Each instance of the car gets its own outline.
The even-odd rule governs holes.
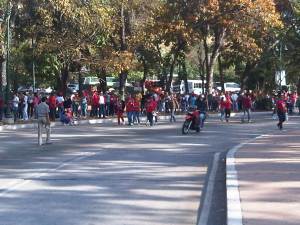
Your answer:
[[[68,90],[71,90],[69,91],[73,93],[79,91],[79,84],[68,84],[67,86]]]

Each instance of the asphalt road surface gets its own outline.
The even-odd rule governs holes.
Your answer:
[[[212,225],[226,225],[225,155],[227,150],[244,141],[262,134],[276,131],[275,122],[269,113],[254,114],[254,123],[242,124],[237,116],[228,123],[222,123],[216,118],[209,118],[204,129],[200,134],[192,133],[188,135],[181,135],[182,120],[172,124],[161,121],[155,127],[147,127],[143,125],[133,127],[110,125],[100,125],[56,127],[52,129],[52,145],[37,146],[37,130],[27,129],[0,132],[0,225],[136,225],[197,225],[201,223]],[[214,159],[217,159],[216,175],[209,178],[214,164]],[[201,222],[200,215],[208,219]],[[213,189],[208,188],[209,181],[212,185]],[[207,203],[205,196],[210,195]],[[220,153],[220,157],[216,158],[216,153]]]

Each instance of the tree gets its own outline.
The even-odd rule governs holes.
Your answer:
[[[236,0],[223,1],[217,0],[211,0],[209,1],[193,1],[190,5],[191,11],[192,13],[188,21],[197,33],[204,46],[205,52],[207,87],[208,92],[211,92],[213,87],[213,72],[214,66],[221,51],[225,49],[235,49],[239,47],[245,55],[247,54],[249,58],[258,57],[262,51],[262,43],[264,38],[268,37],[269,32],[274,28],[281,26],[280,17],[276,10],[274,0],[259,0],[254,2],[249,0],[238,1]]]

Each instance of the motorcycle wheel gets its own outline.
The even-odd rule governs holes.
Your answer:
[[[185,121],[182,128],[182,134],[188,134],[192,123],[192,121]]]

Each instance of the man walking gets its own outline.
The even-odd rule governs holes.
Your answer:
[[[43,125],[46,129],[46,144],[50,144],[50,121],[49,114],[50,112],[49,107],[46,103],[47,98],[45,97],[43,97],[40,104],[37,107],[38,125],[38,143],[41,147],[42,143],[42,131]]]
[[[280,99],[279,98],[276,104],[277,113],[279,122],[278,123],[277,125],[280,130],[282,130],[283,126],[283,122],[286,121],[286,114],[287,110],[285,101],[283,99],[284,96],[282,95]]]
[[[250,98],[249,94],[247,94],[243,96],[242,105],[243,109],[243,113],[242,122],[246,121],[245,120],[245,117],[247,113],[248,124],[251,120],[251,118],[250,113],[252,104],[251,100],[251,96]]]

